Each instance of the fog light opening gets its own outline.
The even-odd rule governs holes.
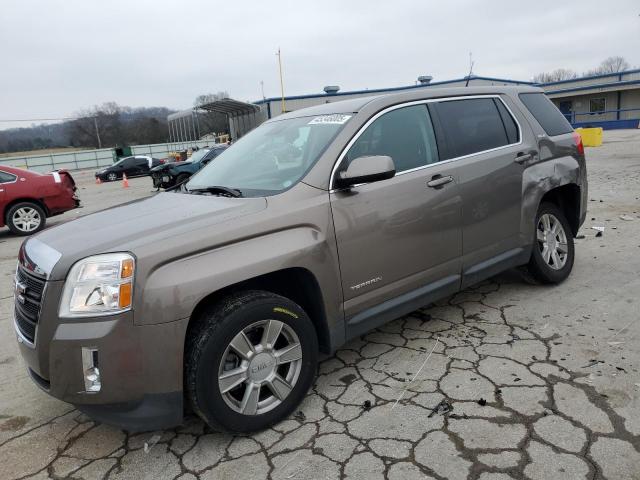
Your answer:
[[[85,391],[89,393],[98,393],[101,389],[101,380],[98,361],[98,348],[92,348],[82,347],[82,359]]]

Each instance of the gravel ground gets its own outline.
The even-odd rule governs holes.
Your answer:
[[[171,479],[323,478],[464,479],[640,479],[640,327],[638,319],[640,284],[640,131],[605,132],[605,145],[587,151],[590,188],[588,218],[576,243],[577,258],[572,276],[559,287],[530,286],[512,271],[390,324],[350,343],[320,365],[318,380],[297,414],[272,428],[251,436],[235,436],[211,431],[195,418],[188,418],[183,426],[167,431],[132,434],[95,423],[71,407],[42,393],[28,378],[19,355],[12,324],[12,276],[20,240],[0,230],[0,478]],[[50,226],[113,205],[151,194],[149,178],[132,179],[130,189],[122,189],[120,183],[94,186],[91,171],[76,174],[85,208],[51,219]],[[605,226],[604,236],[596,237],[592,226]]]

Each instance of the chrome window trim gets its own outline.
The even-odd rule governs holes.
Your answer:
[[[500,94],[489,94],[485,95],[476,95],[436,98],[407,102],[391,106],[382,110],[369,119],[358,131],[342,150],[332,169],[330,179],[329,192],[332,193],[343,189],[335,189],[333,185],[336,172],[348,151],[369,126],[381,116],[391,111],[401,108],[417,105],[441,102],[466,100],[471,99],[494,98],[499,100],[507,110],[516,124],[518,129],[518,142],[505,145],[498,147],[444,160],[396,173],[397,176],[448,163],[491,152],[497,151],[502,149],[519,145],[523,143],[523,132],[520,123],[509,106],[505,103]],[[358,184],[353,186],[365,185],[363,184]]]

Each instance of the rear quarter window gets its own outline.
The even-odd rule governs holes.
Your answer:
[[[548,99],[544,93],[522,93],[518,95],[522,102],[534,117],[546,133],[550,136],[554,136],[569,133],[574,130],[563,115],[552,102]]]

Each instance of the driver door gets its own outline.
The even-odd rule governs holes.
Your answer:
[[[440,163],[433,127],[426,104],[391,109],[382,114],[357,136],[355,141],[341,160],[339,171],[355,158],[370,155],[388,155],[393,159],[397,172],[393,178],[330,192],[342,278],[347,336],[353,337],[427,304],[435,298],[457,291],[460,284],[462,245],[462,205],[458,189],[455,162]]]

